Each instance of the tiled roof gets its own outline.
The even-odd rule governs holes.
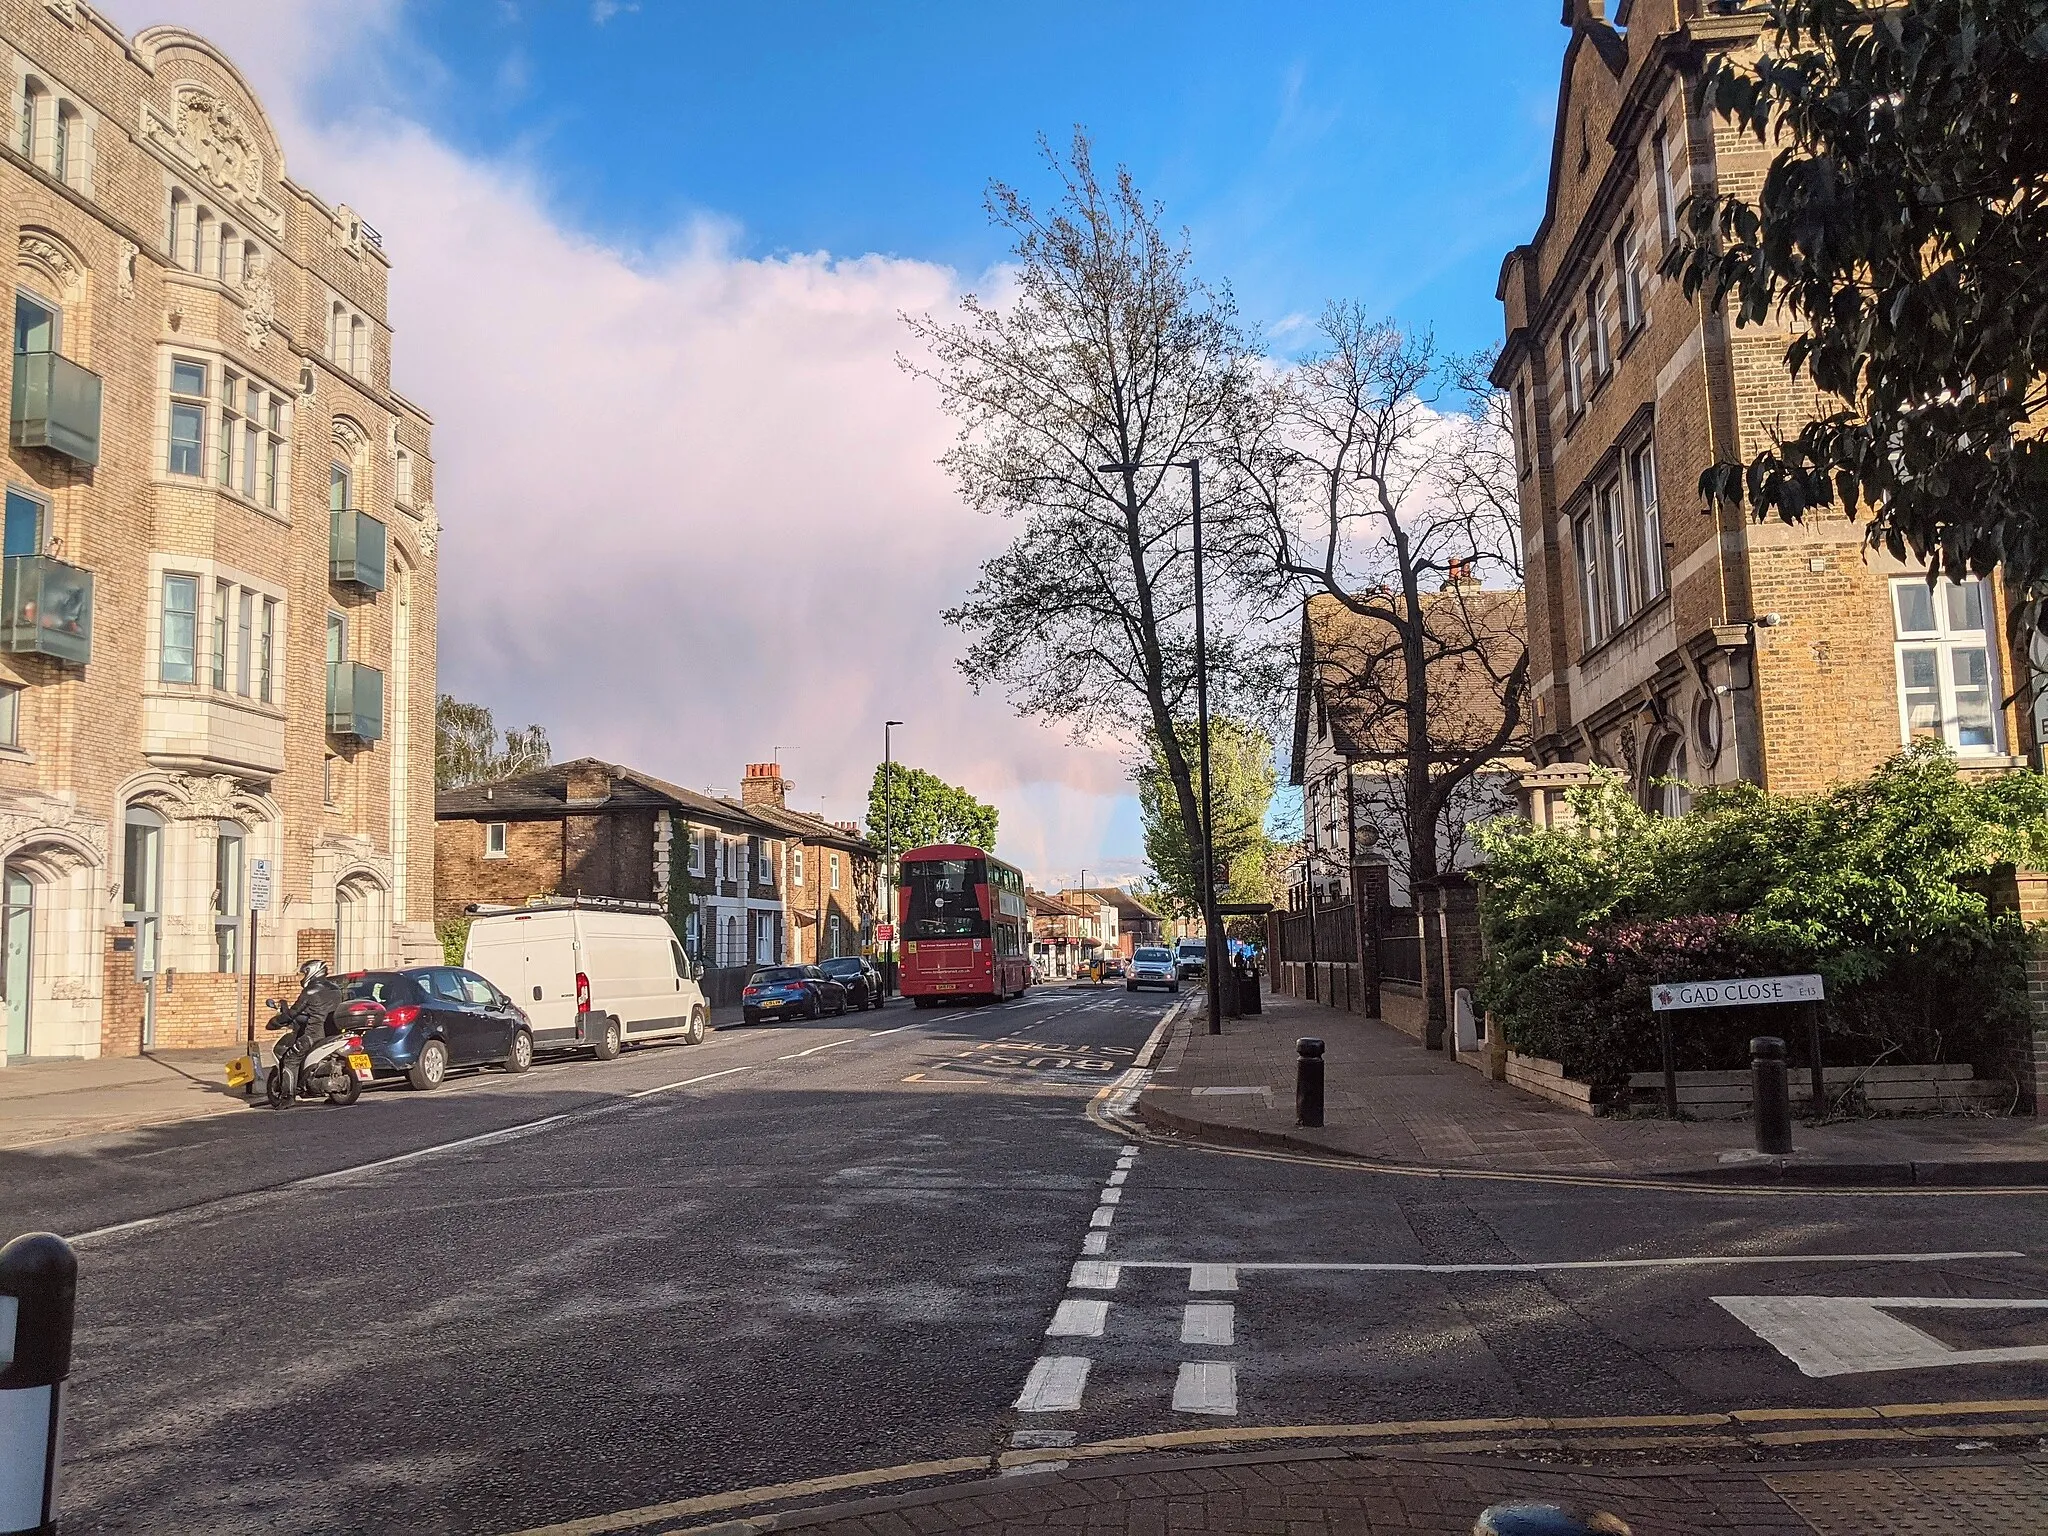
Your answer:
[[[436,819],[535,819],[561,816],[569,811],[663,809],[681,813],[686,819],[752,835],[777,835],[780,830],[730,801],[670,784],[651,775],[593,758],[584,758],[487,783],[437,792],[435,808]],[[600,770],[610,778],[610,793],[600,800],[571,799],[568,788],[570,777],[592,775]]]

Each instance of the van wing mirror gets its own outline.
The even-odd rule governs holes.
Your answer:
[[[691,961],[690,970],[692,981],[701,981],[705,972],[705,966],[701,960]]]

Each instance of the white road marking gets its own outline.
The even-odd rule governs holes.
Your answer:
[[[1960,1310],[2048,1310],[2048,1300],[2032,1299],[1928,1297],[1858,1298],[1806,1296],[1717,1296],[1710,1298],[1790,1360],[1803,1374],[1815,1378],[1876,1371],[1921,1369],[1970,1364],[2009,1364],[2048,1360],[2048,1345],[1966,1349],[1953,1347],[1892,1315],[1891,1310],[1949,1309]]]
[[[1121,1149],[1122,1155],[1126,1157],[1135,1158],[1141,1148],[1136,1144],[1124,1144]]]
[[[872,1037],[849,1037],[825,1043],[797,1052],[778,1057],[777,1061],[788,1061],[798,1059],[843,1045]]]
[[[627,1100],[637,1100],[741,1072],[752,1070],[760,1064],[756,1063],[727,1069],[637,1091],[624,1095]]]
[[[155,1225],[164,1217],[146,1217],[114,1224],[72,1235],[67,1240],[75,1245],[97,1238],[149,1227]]]
[[[1112,1290],[1117,1288],[1120,1278],[1120,1267],[1116,1263],[1083,1261],[1076,1261],[1070,1274],[1069,1288]]]
[[[1012,1432],[1010,1443],[1013,1448],[1023,1449],[1062,1448],[1073,1445],[1078,1437],[1075,1431],[1021,1428]]]
[[[1191,1302],[1184,1306],[1181,1339],[1184,1344],[1216,1346],[1231,1346],[1234,1342],[1234,1306],[1229,1303]]]
[[[1081,1252],[1085,1255],[1100,1255],[1106,1251],[1108,1232],[1100,1230],[1091,1230],[1084,1235]]]
[[[1227,1265],[1155,1260],[1120,1260],[1125,1268],[1189,1269],[1192,1277],[1218,1272],[1234,1276],[1238,1271],[1444,1274],[1549,1272],[1556,1271],[1762,1265],[1921,1263],[1992,1259],[2023,1259],[2029,1255],[2015,1250],[1916,1253],[1788,1255],[1712,1255],[1656,1258],[1488,1263],[1345,1262],[1330,1261],[1290,1262],[1245,1261]],[[1236,1289],[1234,1282],[1227,1286],[1206,1285],[1191,1277],[1191,1289]]]
[[[1238,1290],[1237,1272],[1239,1266],[1219,1264],[1194,1264],[1189,1266],[1189,1291],[1208,1292],[1234,1292]]]
[[[1104,1189],[1099,1196],[1100,1204],[1112,1206],[1120,1205],[1123,1191],[1119,1188],[1113,1186]]]
[[[1091,1364],[1086,1357],[1060,1356],[1043,1356],[1034,1363],[1023,1389],[1014,1406],[1019,1411],[1036,1413],[1072,1411],[1080,1407]]]
[[[1068,1298],[1060,1302],[1046,1331],[1047,1337],[1071,1337],[1100,1338],[1105,1328],[1109,1304],[1106,1300]]]
[[[1172,1404],[1174,1412],[1234,1417],[1237,1411],[1236,1370],[1232,1363],[1217,1361],[1201,1361],[1180,1363]]]
[[[1123,1185],[1129,1176],[1129,1168],[1119,1165],[1109,1178],[1108,1183],[1112,1189]]]
[[[572,1118],[566,1114],[559,1114],[505,1128],[437,1144],[346,1168],[293,1181],[288,1187],[316,1187],[380,1169],[399,1165],[446,1152],[516,1138]]]
[[[1112,1224],[1115,1213],[1114,1208],[1107,1206],[1100,1206],[1092,1214],[1090,1220],[1090,1228],[1106,1229]]]

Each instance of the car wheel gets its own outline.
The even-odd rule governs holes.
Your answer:
[[[615,1059],[620,1053],[622,1044],[621,1027],[616,1019],[607,1018],[602,1030],[594,1044],[594,1056],[601,1061],[609,1061]]]
[[[516,1029],[510,1051],[503,1065],[507,1073],[522,1074],[529,1070],[533,1063],[534,1049],[531,1035],[526,1029]]]
[[[742,1023],[748,1025],[757,1025],[760,1021],[760,1015],[756,1012],[743,1010]]]
[[[422,1047],[418,1058],[406,1074],[413,1089],[424,1091],[438,1087],[444,1081],[448,1065],[448,1049],[441,1040],[429,1040]]]
[[[708,1020],[704,1009],[698,1008],[692,1011],[688,1031],[685,1037],[685,1043],[692,1045],[702,1044],[706,1037]]]

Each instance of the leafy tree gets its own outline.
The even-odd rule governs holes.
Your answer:
[[[1276,788],[1272,738],[1255,726],[1220,716],[1211,721],[1211,760],[1215,855],[1219,874],[1228,883],[1220,898],[1232,902],[1272,901],[1276,846],[1265,830],[1266,815]],[[1145,851],[1151,878],[1149,887],[1176,916],[1193,916],[1201,911],[1198,854],[1164,768],[1163,755],[1155,745],[1136,773]],[[1182,726],[1182,752],[1196,756],[1195,726]]]
[[[504,730],[502,749],[490,709],[464,702],[444,693],[438,696],[436,710],[435,778],[437,789],[462,788],[544,768],[550,763],[551,749],[545,729],[538,724]]]
[[[1067,724],[1078,738],[1104,733],[1135,746],[1148,736],[1160,746],[1161,768],[1182,825],[1198,825],[1199,795],[1181,724],[1195,710],[1190,461],[1200,462],[1252,396],[1261,364],[1227,293],[1197,278],[1185,239],[1171,238],[1124,169],[1107,186],[1097,177],[1086,133],[1076,131],[1068,156],[1045,155],[1062,188],[1055,206],[1042,211],[1008,185],[990,186],[988,213],[1013,242],[1012,295],[1001,307],[969,294],[959,323],[914,317],[909,325],[930,359],[906,365],[935,384],[960,430],[943,463],[970,507],[1026,519],[1022,531],[945,618],[971,638],[960,669],[976,688],[1000,686],[1022,714]],[[1243,673],[1248,637],[1219,621],[1210,627],[1211,688],[1224,695]]]
[[[877,765],[869,796],[868,836],[879,845],[887,832],[896,851],[941,843],[965,844],[991,852],[995,850],[999,811],[960,788],[947,783],[929,772],[899,762]],[[885,782],[893,782],[885,826]]]
[[[1910,0],[1878,7],[1861,0],[1772,0],[1760,54],[1710,59],[1699,84],[1701,101],[1762,142],[1780,146],[1752,202],[1739,191],[1691,198],[1685,237],[1666,261],[1689,292],[1732,305],[1738,325],[1784,314],[1795,323],[1785,365],[1826,393],[1820,413],[1792,438],[1706,472],[1703,491],[1790,522],[1831,503],[1870,514],[1869,541],[1954,576],[2003,566],[2021,590],[2037,594],[2048,574],[2048,445],[2037,426],[2048,405],[2048,21],[2048,0]]]

